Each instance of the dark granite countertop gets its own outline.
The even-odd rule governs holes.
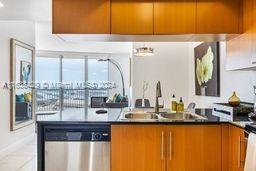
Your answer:
[[[41,113],[38,112],[36,115],[36,119],[38,123],[47,122],[73,122],[116,122],[119,118],[123,110],[121,109],[103,109],[108,111],[104,114],[97,114],[96,111],[101,109],[91,108],[80,109],[78,108],[73,108],[71,109],[65,109],[65,110],[61,112],[57,112]]]
[[[130,123],[137,124],[142,124],[140,123],[147,124],[215,124],[230,123],[240,127],[244,128],[246,124],[253,123],[248,120],[243,120],[235,122],[231,122],[225,119],[218,117],[212,115],[212,109],[196,109],[190,112],[203,116],[203,117],[207,118],[203,120],[189,121],[181,122],[179,121],[161,120],[143,120],[145,121],[137,120],[124,120],[122,119],[123,111],[129,111],[129,109],[104,109],[108,111],[107,112],[106,114],[97,114],[96,111],[100,109],[86,108],[88,109],[67,109],[60,113],[61,112],[41,113],[43,114],[37,113],[37,123],[44,124],[63,124],[86,123],[101,123],[122,124],[120,123],[127,124],[132,124]],[[146,111],[151,110],[153,109],[144,109]],[[138,110],[143,111],[143,108]]]

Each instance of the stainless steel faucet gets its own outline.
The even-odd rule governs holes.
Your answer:
[[[159,113],[159,107],[160,109],[159,103],[159,99],[157,98],[162,97],[161,89],[161,85],[159,80],[156,87],[156,96],[155,109],[155,113]]]

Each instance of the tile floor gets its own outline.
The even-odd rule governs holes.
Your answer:
[[[23,147],[16,151],[0,159],[0,171],[36,171],[37,169],[37,161],[36,163],[37,157],[37,152],[36,135],[32,142],[30,142]]]

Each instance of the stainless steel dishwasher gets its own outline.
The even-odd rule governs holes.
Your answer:
[[[71,126],[63,127],[59,127],[47,128],[45,131],[45,171],[110,171],[110,126],[102,125],[95,126],[90,126],[76,127],[78,126],[70,127]]]

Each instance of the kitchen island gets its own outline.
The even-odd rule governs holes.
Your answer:
[[[46,135],[47,130],[54,128],[55,130],[67,129],[71,132],[74,132],[74,128],[85,128],[90,126],[95,127],[109,127],[110,159],[109,170],[114,171],[124,171],[128,170],[139,171],[185,170],[189,168],[192,171],[208,170],[211,171],[225,170],[232,167],[233,168],[242,169],[245,155],[245,147],[243,131],[244,124],[249,122],[231,122],[219,117],[213,116],[210,109],[197,109],[192,112],[205,118],[203,119],[184,121],[176,121],[164,119],[154,120],[146,120],[124,119],[124,115],[125,111],[120,109],[108,109],[106,114],[96,114],[96,109],[87,109],[75,114],[65,112],[47,116],[38,117],[38,170],[41,171],[45,170],[45,164],[47,152],[45,149]],[[74,133],[69,140],[73,142],[77,140]]]

